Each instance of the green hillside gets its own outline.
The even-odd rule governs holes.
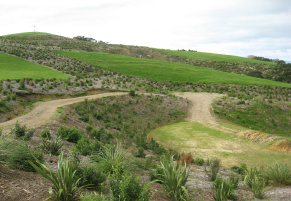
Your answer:
[[[161,81],[186,82],[197,83],[223,83],[228,84],[259,85],[280,86],[287,87],[291,87],[291,84],[284,83],[268,80],[251,77],[237,74],[229,73],[211,69],[183,64],[166,62],[162,61],[153,60],[136,58],[119,55],[97,52],[74,52],[56,51],[65,56],[79,60],[98,67],[131,76],[136,76],[152,80]]]
[[[64,79],[69,77],[69,76],[59,72],[43,66],[33,63],[17,57],[5,54],[0,52],[0,80],[11,79],[20,79],[24,78],[41,79],[41,78],[48,79],[54,78],[59,79]]]
[[[167,49],[154,49],[160,52],[168,54],[186,58],[201,60],[207,60],[219,62],[244,62],[261,64],[276,65],[275,63],[271,62],[262,61],[248,58],[236,56],[219,54],[202,52],[188,51],[167,50],[165,50]]]

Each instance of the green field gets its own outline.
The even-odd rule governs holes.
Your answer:
[[[218,158],[222,160],[222,166],[229,167],[236,165],[240,165],[241,163],[245,163],[249,166],[254,166],[258,167],[271,164],[276,161],[287,163],[291,168],[290,154],[274,151],[267,149],[267,145],[249,141],[244,138],[237,137],[233,134],[226,133],[213,129],[207,127],[195,122],[182,122],[173,124],[153,130],[149,135],[163,145],[179,152],[192,153],[194,157],[201,157],[205,159],[210,158]]]
[[[284,83],[268,80],[251,77],[243,75],[224,72],[206,68],[176,63],[173,63],[155,60],[135,58],[119,55],[105,53],[99,52],[74,52],[56,51],[65,56],[79,60],[98,67],[131,76],[135,76],[157,81],[191,82],[192,83],[221,83],[232,84],[255,85],[261,85],[280,86],[291,87],[291,84]]]
[[[50,78],[63,79],[68,78],[69,76],[59,72],[43,66],[33,63],[17,57],[8,55],[0,52],[0,80],[13,79],[19,79],[26,78],[39,79],[43,78],[44,79],[52,79]]]
[[[248,58],[236,56],[219,54],[202,52],[184,51],[173,50],[159,49],[154,49],[160,52],[168,54],[186,58],[201,60],[206,60],[220,62],[244,62],[262,64],[266,64],[275,66],[276,64],[273,62],[262,61]]]

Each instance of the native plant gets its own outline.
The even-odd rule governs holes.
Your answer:
[[[64,143],[63,144],[62,140],[58,137],[54,139],[46,139],[46,140],[44,139],[41,145],[41,148],[46,152],[52,155],[58,156],[60,153],[60,151]]]
[[[275,163],[271,165],[265,170],[265,173],[266,177],[274,182],[274,183],[279,184],[290,184],[291,182],[291,172],[289,168],[286,164],[280,163]]]
[[[188,179],[189,174],[189,170],[186,166],[186,164],[182,165],[174,161],[174,160],[173,156],[169,157],[163,156],[160,163],[161,163],[160,168],[161,166],[161,172],[159,177],[161,182],[166,190],[169,198],[174,201],[181,201],[188,200],[188,192],[185,186],[186,183]]]
[[[220,168],[220,160],[218,159],[213,159],[211,160],[210,160],[207,162],[209,166],[208,169],[205,165],[205,171],[208,176],[210,179],[210,181],[214,181],[216,178]]]
[[[217,201],[237,200],[237,196],[233,193],[234,188],[235,190],[236,183],[232,183],[234,182],[232,179],[228,179],[228,181],[226,181],[219,177],[217,177],[213,184],[214,192],[214,199]]]
[[[121,145],[122,144],[118,143],[114,145],[109,144],[105,145],[101,148],[101,150],[97,155],[92,157],[95,161],[99,162],[100,165],[102,169],[105,173],[112,173],[112,171],[117,169],[122,170],[124,169],[124,164],[125,154],[123,150],[121,149]]]
[[[148,201],[150,198],[150,192],[151,192],[149,184],[141,184],[139,178],[131,174],[126,172],[127,171],[120,171],[120,169],[116,169],[114,168],[111,175],[109,177],[110,196],[110,200],[115,201]]]
[[[79,198],[80,191],[81,189],[87,187],[85,186],[81,186],[79,187],[80,178],[76,178],[76,166],[74,161],[72,160],[64,159],[63,154],[62,152],[59,157],[57,169],[57,170],[56,174],[52,169],[50,169],[37,159],[36,163],[30,162],[31,166],[40,174],[45,178],[50,181],[53,185],[54,186],[49,189],[50,195],[49,199],[51,198],[52,200],[61,201],[71,201],[78,200]]]
[[[244,182],[247,187],[253,192],[255,197],[260,199],[264,197],[263,191],[264,191],[266,183],[266,181],[261,171],[256,168],[251,168],[251,169],[247,171],[245,176],[244,178]]]

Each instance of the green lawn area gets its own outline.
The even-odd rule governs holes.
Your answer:
[[[18,57],[5,54],[0,52],[0,80],[13,79],[31,78],[34,79],[42,79],[40,78],[49,79],[53,78],[60,79],[64,79],[70,77],[70,76],[43,66],[30,62]]]
[[[152,131],[149,135],[159,142],[161,144],[172,149],[179,151],[179,152],[192,153],[194,157],[201,157],[205,159],[210,158],[218,158],[222,160],[222,166],[229,167],[236,165],[240,165],[241,163],[245,163],[250,167],[268,165],[276,161],[286,163],[291,167],[290,153],[286,153],[274,151],[266,148],[268,145],[252,142],[242,138],[210,128],[196,122],[181,122],[159,128]]]
[[[173,50],[159,49],[154,49],[160,52],[168,54],[186,58],[201,60],[207,60],[219,62],[245,62],[261,64],[266,64],[275,66],[276,64],[272,62],[263,61],[252,59],[249,58],[236,56],[219,54],[202,52],[184,51]]]
[[[150,80],[161,81],[187,82],[196,83],[221,83],[232,84],[255,85],[261,85],[280,86],[291,87],[291,84],[284,83],[268,80],[256,78],[248,76],[224,72],[211,69],[183,64],[167,62],[155,60],[135,58],[126,56],[105,53],[99,52],[76,52],[74,51],[70,52],[60,51],[56,51],[65,56],[79,60],[98,67],[116,72],[127,75],[140,77],[150,79]]]

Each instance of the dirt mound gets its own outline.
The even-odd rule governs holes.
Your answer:
[[[263,143],[267,143],[265,144],[271,143],[278,139],[279,138],[268,134],[267,134],[257,131],[252,130],[248,130],[246,131],[242,131],[237,133],[236,135],[242,137],[246,138],[251,141],[256,142]]]
[[[267,148],[277,151],[286,152],[288,153],[291,152],[291,140],[280,140],[278,141],[272,145]]]

